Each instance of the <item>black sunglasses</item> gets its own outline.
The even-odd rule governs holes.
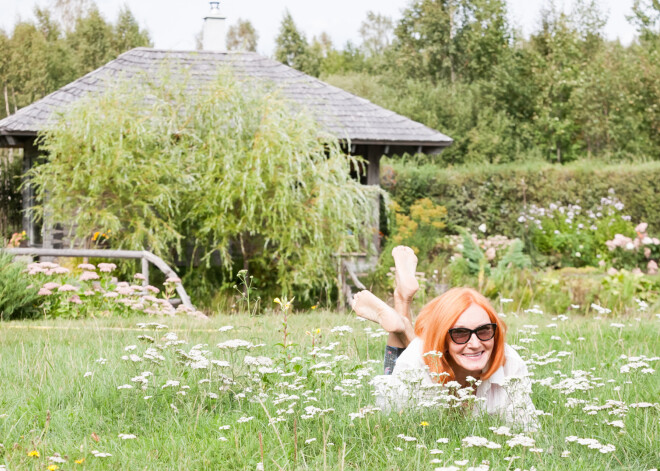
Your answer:
[[[453,328],[448,331],[453,342],[457,344],[465,344],[469,342],[473,333],[476,334],[477,338],[482,341],[487,341],[493,338],[495,334],[497,326],[494,322],[477,327],[476,329],[460,328]]]

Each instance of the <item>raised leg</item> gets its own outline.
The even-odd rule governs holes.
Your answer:
[[[407,347],[410,342],[414,339],[414,332],[410,309],[413,297],[419,288],[415,275],[417,264],[417,258],[412,249],[405,246],[397,246],[392,251],[395,264],[395,279],[396,285],[394,293],[394,308],[404,321],[405,327],[404,332],[400,332],[390,333],[387,344],[394,347]]]
[[[406,329],[405,322],[399,314],[384,302],[367,290],[363,290],[354,295],[352,306],[358,316],[380,324],[383,329],[391,333],[403,333]]]

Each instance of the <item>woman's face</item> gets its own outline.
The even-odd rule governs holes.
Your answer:
[[[473,333],[467,343],[463,344],[455,344],[448,335],[448,349],[453,369],[458,374],[462,373],[468,375],[478,378],[484,368],[488,365],[495,343],[494,337],[487,341],[482,341],[478,339],[477,335]],[[477,304],[471,304],[460,316],[451,328],[464,328],[473,329],[492,322],[486,311]],[[461,371],[456,371],[458,367]]]

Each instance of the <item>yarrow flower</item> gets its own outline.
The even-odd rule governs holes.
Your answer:
[[[252,343],[241,339],[233,339],[217,344],[217,347],[221,349],[232,349],[245,348],[250,349],[256,347]]]
[[[116,264],[112,263],[99,263],[98,266],[99,271],[106,273],[110,273],[111,272],[117,268]]]
[[[91,453],[96,457],[101,458],[110,457],[113,456],[109,453],[105,452],[101,452],[97,450],[92,450]]]

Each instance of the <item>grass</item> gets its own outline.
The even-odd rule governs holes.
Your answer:
[[[550,314],[507,313],[508,343],[524,347],[519,353],[528,360],[535,379],[533,401],[544,413],[539,432],[524,434],[535,440],[534,450],[505,444],[510,437],[497,435],[488,428],[504,425],[498,417],[474,417],[466,410],[417,410],[387,415],[377,412],[353,419],[348,415],[374,403],[368,379],[382,371],[382,355],[385,339],[376,328],[349,315],[319,311],[290,315],[286,326],[292,346],[283,350],[282,316],[216,316],[207,321],[185,318],[114,318],[0,323],[0,463],[10,470],[79,469],[256,469],[260,462],[265,469],[433,469],[444,466],[475,467],[487,462],[491,469],[652,469],[660,463],[660,422],[658,358],[660,347],[660,317],[652,313],[638,313],[626,318],[596,318],[569,314],[566,320]],[[279,373],[261,373],[244,362],[245,355],[270,357]],[[570,436],[596,439],[602,444],[614,444],[615,451],[606,454],[565,439]],[[266,345],[249,350],[222,350],[215,345],[233,338]],[[463,446],[462,438],[480,435],[503,446],[499,449]],[[200,358],[226,360],[230,367],[193,368]],[[588,413],[591,406],[605,406],[607,399],[626,403],[620,415],[610,414],[622,404]],[[138,322],[161,322],[169,329],[145,331],[135,328]],[[156,364],[144,358],[146,348],[155,346],[164,359]],[[648,364],[621,374],[621,367],[635,361],[621,356],[634,357]],[[144,392],[134,380],[146,371],[152,372]],[[565,386],[580,384],[586,389],[567,393],[556,387],[563,380]],[[331,328],[344,324],[354,330],[342,335]],[[153,336],[155,344],[136,338],[141,335]],[[132,354],[140,356],[141,361],[121,360]],[[628,407],[642,402],[655,403],[650,407]],[[569,397],[583,401],[567,408]],[[163,387],[168,380],[180,381],[177,386]],[[57,453],[65,463],[49,461]],[[136,435],[134,439],[119,439],[120,434]],[[621,419],[623,428],[607,424]],[[92,451],[111,454],[106,457],[95,456]],[[224,325],[234,326],[232,330],[218,331]],[[134,388],[117,389],[127,383]],[[408,442],[398,435],[415,438]],[[578,375],[581,381],[567,380]]]

